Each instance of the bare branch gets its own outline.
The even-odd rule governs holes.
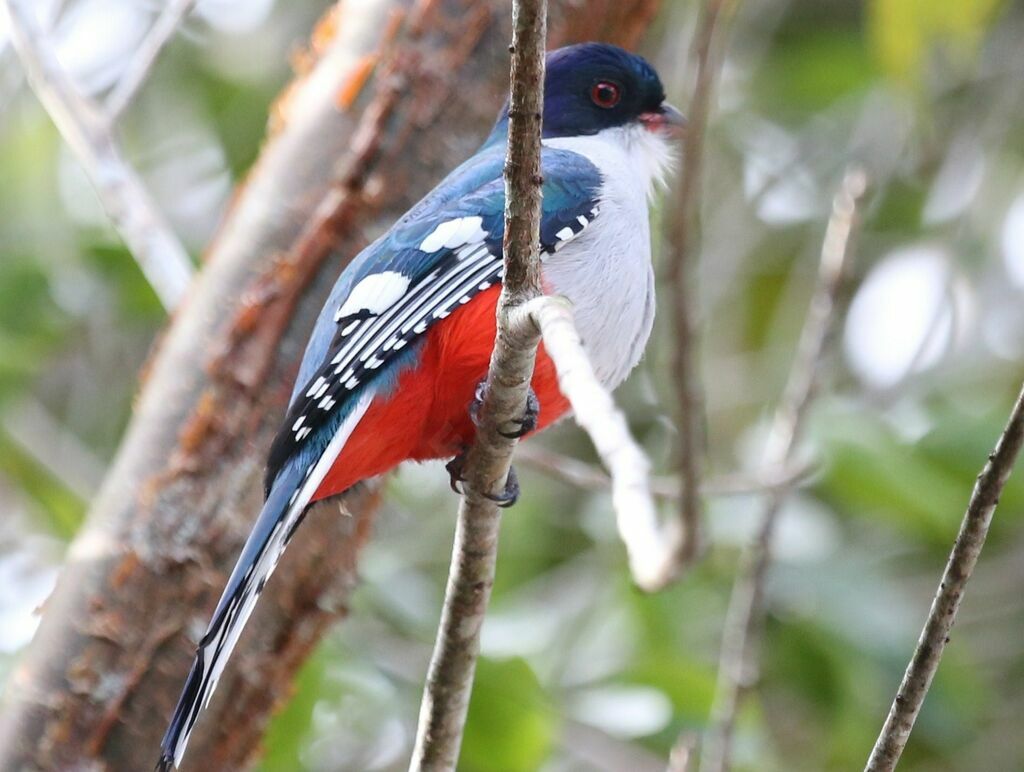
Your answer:
[[[613,736],[606,731],[592,725],[577,721],[567,716],[562,716],[560,721],[561,735],[558,742],[575,763],[567,765],[570,769],[585,769],[591,772],[664,772],[664,766],[659,757],[638,743]]]
[[[105,119],[108,126],[113,125],[128,107],[147,78],[160,53],[174,36],[178,28],[196,4],[196,0],[168,0],[167,4],[156,20],[120,79],[107,98],[105,104]]]
[[[672,370],[677,395],[676,422],[679,431],[678,472],[681,483],[679,513],[682,529],[677,560],[681,570],[695,561],[701,549],[701,523],[700,476],[705,447],[704,429],[706,418],[703,393],[698,371],[699,343],[697,329],[697,313],[694,307],[693,286],[699,243],[697,223],[700,195],[703,143],[717,67],[711,55],[716,25],[725,0],[706,0],[702,7],[697,31],[690,54],[696,70],[695,86],[689,108],[689,121],[684,141],[683,170],[673,214],[669,219],[666,248],[670,268],[668,275],[673,303],[675,345]]]
[[[178,305],[192,279],[194,269],[186,251],[158,210],[135,171],[125,160],[95,106],[80,95],[61,66],[47,36],[40,28],[32,11],[24,0],[0,0],[9,17],[11,39],[21,61],[30,85],[91,180],[108,215],[166,309],[172,310]]]
[[[817,282],[781,403],[775,414],[764,455],[764,465],[769,469],[790,464],[815,392],[820,366],[834,321],[837,302],[850,252],[849,243],[855,219],[857,202],[865,190],[866,180],[862,170],[847,171],[834,201],[822,248]],[[771,559],[771,543],[779,511],[790,488],[782,487],[775,490],[765,505],[756,539],[743,554],[724,623],[717,686],[712,708],[711,725],[703,748],[700,772],[724,772],[729,769],[734,725],[743,694],[757,679],[753,642],[763,618],[764,582]]]
[[[547,448],[537,443],[529,443],[516,448],[516,459],[523,464],[548,476],[584,490],[603,491],[611,489],[613,481],[606,472],[596,466]],[[701,481],[700,492],[702,496],[723,497],[767,494],[780,487],[796,488],[813,474],[815,468],[810,465],[797,465],[773,470],[765,470],[755,477],[738,472],[709,477]],[[649,482],[652,495],[661,499],[678,500],[681,494],[681,486],[677,477],[671,476],[652,476]]]
[[[890,772],[895,769],[939,665],[967,585],[981,553],[999,498],[1024,443],[1024,388],[1018,396],[1003,432],[977,479],[959,531],[918,642],[885,722],[865,767],[865,772]]]
[[[48,471],[53,477],[84,502],[89,502],[99,488],[103,478],[104,466],[101,460],[76,437],[60,424],[41,402],[33,397],[25,397],[6,409],[0,417],[0,425],[11,439],[38,464]]]
[[[479,638],[494,578],[500,517],[498,507],[489,497],[505,490],[516,440],[503,436],[499,430],[524,413],[540,335],[534,326],[511,324],[517,308],[541,293],[539,252],[541,203],[541,122],[543,111],[547,10],[546,0],[514,0],[511,67],[511,90],[505,180],[504,278],[497,311],[497,333],[479,419],[477,437],[466,458],[464,495],[461,501],[442,615],[427,676],[410,770],[454,770],[457,762],[480,644]]]

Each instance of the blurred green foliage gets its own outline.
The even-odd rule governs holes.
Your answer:
[[[841,324],[802,452],[815,473],[784,507],[769,586],[761,681],[739,716],[735,764],[738,770],[848,770],[863,764],[906,664],[973,483],[1024,375],[1024,216],[1024,129],[1024,9],[1000,0],[749,0],[729,19],[730,45],[707,140],[699,292],[702,317],[702,375],[708,394],[709,475],[757,472],[766,424],[785,380],[808,300],[831,194],[846,164],[862,163],[873,179],[850,286],[850,313]],[[711,547],[703,562],[679,585],[651,598],[630,588],[607,497],[522,468],[525,497],[505,518],[493,608],[487,624],[461,766],[468,771],[658,770],[680,731],[699,733],[707,723],[714,688],[721,626],[740,547],[751,538],[762,501],[755,495],[707,500]],[[1,672],[26,643],[35,621],[23,601],[47,585],[86,508],[81,481],[65,474],[86,455],[101,469],[109,462],[129,413],[137,375],[163,318],[159,305],[105,219],[88,185],[22,83],[9,47],[0,48],[0,502],[15,514],[0,524],[0,574],[24,589],[0,597]],[[362,566],[364,581],[348,618],[308,662],[266,740],[265,770],[404,770],[447,567],[455,505],[440,467],[429,465],[399,471]],[[258,154],[270,103],[288,76],[287,61],[324,2],[280,3],[243,33],[194,18],[167,52],[123,125],[124,142],[165,213],[196,256],[211,237],[227,197]],[[915,772],[1024,769],[1018,717],[1024,696],[1024,599],[1024,482],[1011,480],[949,649],[901,768]],[[619,398],[662,471],[671,471],[673,385],[666,376],[673,340],[664,297],[656,341]],[[688,102],[680,68],[697,4],[667,0],[646,47],[679,103]],[[568,423],[542,440],[560,452],[593,462],[586,440]],[[45,408],[62,435],[21,425],[26,399]]]
[[[460,763],[469,772],[526,772],[540,768],[552,750],[558,729],[559,714],[551,708],[544,690],[527,662],[520,658],[497,660],[484,657],[477,664],[474,687]]]
[[[989,26],[1005,0],[870,0],[869,26],[872,44],[886,73],[896,79],[913,81],[922,77],[930,56],[945,55],[958,64],[969,65],[973,60]]]

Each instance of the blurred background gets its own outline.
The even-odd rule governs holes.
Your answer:
[[[768,588],[762,683],[740,711],[735,752],[737,770],[844,770],[862,767],[907,663],[976,475],[1002,427],[1024,371],[1024,6],[1007,0],[747,0],[726,16],[728,45],[708,131],[699,276],[702,378],[707,395],[708,476],[757,473],[766,429],[786,378],[809,299],[833,192],[850,161],[861,162],[872,179],[846,303],[800,455],[813,472],[783,507]],[[659,770],[680,731],[698,733],[708,724],[722,624],[740,549],[752,538],[764,495],[712,496],[706,500],[710,550],[683,583],[653,597],[632,589],[608,498],[522,464],[523,500],[504,520],[498,575],[460,767],[468,771]],[[162,307],[108,223],[91,185],[28,88],[0,19],[0,683],[35,631],[37,615],[128,420],[140,368],[165,319]],[[456,503],[439,464],[404,468],[393,477],[350,614],[304,667],[294,698],[272,726],[263,770],[400,770],[406,766],[447,569]],[[180,238],[197,258],[260,145],[272,100],[291,76],[290,61],[327,5],[325,0],[200,0],[121,124],[124,149]],[[1024,592],[1024,474],[1009,484],[954,635],[901,768],[918,771],[1024,769]],[[61,61],[86,94],[101,95],[114,84],[162,5],[148,0],[38,0],[40,20],[53,29]],[[667,377],[673,344],[666,298],[657,335],[644,362],[618,396],[660,471],[672,471],[674,388]],[[686,108],[691,80],[687,53],[699,6],[688,0],[667,0],[642,49],[663,73],[674,101]],[[568,422],[540,442],[559,453],[594,464],[587,439]]]

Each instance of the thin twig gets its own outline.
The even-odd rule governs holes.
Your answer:
[[[445,600],[423,696],[410,770],[454,770],[457,762],[479,648],[479,636],[494,579],[500,515],[494,501],[487,497],[505,490],[515,441],[499,433],[524,413],[539,337],[536,326],[510,323],[517,308],[541,294],[539,254],[541,202],[541,134],[546,38],[546,0],[514,0],[508,147],[505,168],[504,278],[497,313],[497,332],[475,441],[466,456],[464,494],[460,505]]]
[[[84,502],[90,502],[99,488],[104,472],[104,465],[99,458],[51,414],[44,404],[34,397],[29,396],[6,408],[0,418],[0,426],[11,439],[38,464],[47,470],[53,477]]]
[[[126,162],[95,105],[81,96],[60,64],[48,37],[40,28],[33,13],[23,0],[0,0],[9,17],[11,38],[32,89],[53,120],[64,139],[89,176],[108,215],[166,309],[173,310],[182,298],[195,270],[186,251],[161,214],[133,168]]]
[[[665,772],[689,772],[694,755],[694,750],[697,744],[698,738],[693,734],[689,732],[683,732],[679,737],[670,752],[668,765]]]
[[[167,4],[156,20],[120,79],[105,101],[105,118],[108,126],[112,126],[118,120],[147,79],[153,66],[163,49],[174,36],[178,28],[196,4],[196,0],[168,0]]]
[[[1024,443],[1024,388],[1018,396],[1004,430],[977,479],[958,534],[916,647],[882,729],[865,767],[865,772],[890,772],[895,769],[938,667],[968,582],[979,558],[1000,496]]]
[[[555,451],[534,442],[517,446],[516,457],[518,462],[549,477],[588,491],[606,491],[612,488],[612,478],[599,467]],[[724,497],[767,494],[781,486],[791,488],[796,487],[808,480],[815,471],[813,466],[807,464],[760,472],[756,477],[738,472],[709,477],[701,481],[700,490],[701,496]],[[667,476],[652,476],[649,481],[651,493],[658,498],[677,501],[681,495],[681,486],[677,477]]]
[[[695,86],[689,108],[689,120],[684,142],[682,176],[666,239],[669,267],[668,276],[673,303],[675,344],[672,369],[677,395],[676,420],[679,434],[678,467],[682,487],[679,507],[682,535],[679,541],[677,559],[681,570],[698,558],[701,547],[701,515],[700,480],[705,444],[704,430],[706,418],[704,398],[698,370],[699,345],[693,287],[699,243],[697,224],[704,136],[717,68],[711,54],[716,24],[725,0],[707,0],[702,7],[698,28],[690,53],[696,72]]]
[[[775,414],[764,455],[765,468],[771,469],[790,464],[815,393],[820,366],[834,321],[837,302],[850,252],[850,238],[855,223],[857,202],[864,192],[866,181],[863,171],[852,170],[847,172],[834,201],[822,248],[817,282],[781,403]],[[700,772],[724,772],[730,768],[733,729],[744,691],[750,688],[757,678],[754,660],[754,642],[763,619],[764,584],[771,558],[771,543],[780,508],[789,491],[787,487],[777,488],[766,503],[755,541],[744,551],[724,623],[717,685],[712,708],[711,724],[703,747]]]
[[[559,744],[570,757],[570,762],[561,768],[584,769],[590,772],[664,772],[664,767],[659,757],[652,751],[639,744],[613,735],[595,726],[563,716],[559,722],[560,730]]]

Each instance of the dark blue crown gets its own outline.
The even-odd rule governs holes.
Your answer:
[[[638,119],[641,114],[659,110],[665,98],[664,88],[658,74],[646,60],[617,46],[600,43],[583,43],[558,49],[548,54],[546,63],[544,125],[543,134],[545,138],[596,134],[606,128],[624,125]],[[595,88],[607,83],[618,89],[618,98],[614,105],[606,106],[595,100]],[[508,117],[507,103],[499,117],[496,130],[504,130]]]

